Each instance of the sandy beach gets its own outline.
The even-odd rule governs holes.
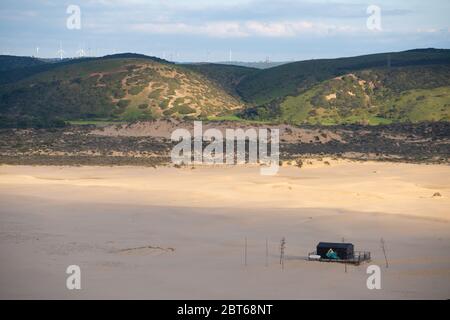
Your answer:
[[[301,168],[290,166],[281,167],[278,176],[260,176],[258,167],[198,167],[194,168],[88,167],[0,166],[0,299],[60,298],[64,299],[101,298],[174,299],[406,299],[450,299],[450,168],[445,165],[431,165],[322,159],[310,161]],[[305,259],[319,241],[341,242],[342,238],[355,244],[357,250],[372,251],[372,263],[382,268],[382,290],[368,290],[366,284],[368,264],[349,266],[346,273],[342,264],[311,262]],[[69,291],[66,287],[66,267],[75,264],[82,269],[82,290]],[[282,271],[279,262],[279,244],[282,237],[286,237],[286,263]],[[386,240],[389,268],[385,268],[385,260],[380,247],[380,237]],[[244,264],[244,243],[246,237],[248,245],[247,267]],[[266,266],[266,238],[269,245],[269,258]]]

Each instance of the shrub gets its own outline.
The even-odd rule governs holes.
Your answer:
[[[142,92],[145,88],[146,87],[142,85],[140,86],[135,86],[128,90],[129,94],[133,95],[137,95]]]
[[[130,103],[132,101],[128,100],[120,100],[117,104],[118,107],[122,109],[126,108]]]
[[[169,106],[169,100],[165,99],[166,100],[162,100],[159,104],[159,107],[163,110],[167,109]]]
[[[175,112],[177,112],[182,115],[191,114],[196,112],[196,110],[186,105],[178,105],[171,109],[175,109]]]

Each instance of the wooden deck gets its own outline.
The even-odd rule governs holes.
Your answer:
[[[325,262],[344,263],[358,265],[359,265],[364,262],[369,262],[371,259],[371,254],[370,252],[362,251],[355,251],[353,257],[350,259],[327,259],[323,258],[317,259],[311,259],[310,256],[312,255],[316,255],[316,252],[312,252],[308,254],[308,260],[311,261]]]

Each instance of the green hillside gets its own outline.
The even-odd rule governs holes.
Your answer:
[[[241,81],[236,89],[246,102],[256,105],[268,104],[274,100],[279,100],[290,95],[295,95],[302,92],[323,81],[345,74],[366,69],[387,67],[389,65],[392,67],[426,65],[435,65],[450,64],[450,50],[430,49],[419,49],[395,53],[386,53],[360,56],[356,57],[333,59],[324,59],[303,61],[286,64],[276,67],[259,71],[247,77]]]
[[[46,62],[40,59],[35,58],[31,57],[24,57],[14,56],[4,55],[0,55],[0,72],[10,70],[29,67],[47,64]]]
[[[125,55],[94,59],[88,59],[63,63],[47,71],[39,72],[18,81],[14,81],[0,86],[0,114],[3,125],[13,125],[25,126],[36,123],[46,125],[50,121],[60,119],[64,120],[97,119],[124,120],[129,121],[167,117],[204,117],[225,115],[243,107],[239,100],[229,94],[215,83],[198,72],[157,59],[146,57],[137,57]]]
[[[248,67],[231,65],[219,64],[203,63],[205,64],[190,64],[185,66],[190,69],[198,72],[204,75],[208,78],[224,88],[230,94],[238,96],[236,89],[240,82],[247,77],[255,73],[258,69]]]
[[[58,63],[47,61],[49,60],[40,59],[29,57],[12,56],[0,55],[0,85],[17,81],[37,73],[49,70],[55,67]]]
[[[29,77],[33,75],[41,73],[65,66],[77,64],[88,61],[99,61],[107,59],[122,59],[129,58],[148,59],[159,62],[166,63],[169,62],[162,59],[132,53],[125,53],[121,54],[112,55],[99,58],[86,57],[82,58],[66,58],[62,60],[56,59],[39,59],[28,57],[0,56],[0,60],[0,66],[4,66],[3,70],[0,70],[0,85],[16,82]],[[2,57],[6,59],[1,59]]]
[[[349,58],[313,60],[291,63],[263,70],[239,66],[215,64],[174,64],[161,59],[135,54],[122,54],[97,58],[69,59],[58,62],[44,62],[33,58],[7,57],[0,61],[0,126],[15,127],[60,125],[64,121],[130,121],[160,118],[213,119],[224,119],[317,124],[334,124],[351,123],[374,124],[397,122],[450,121],[450,50],[436,49],[422,49],[395,53],[376,54]],[[8,60],[15,69],[7,69]]]
[[[419,122],[428,120],[437,121],[449,121],[449,102],[448,97],[450,82],[450,50],[425,49],[393,53],[379,54],[349,58],[316,60],[297,62],[266,70],[259,71],[243,79],[236,89],[250,106],[239,116],[253,120],[272,120],[295,123],[327,124],[358,123],[374,124],[407,121]]]
[[[295,123],[328,124],[357,123],[374,124],[409,121],[413,122],[428,121],[450,121],[450,65],[421,66],[369,69],[343,75],[317,84],[300,94],[287,97],[278,104],[273,104],[249,109],[244,112],[245,116],[258,120],[271,119],[275,118],[279,121]]]

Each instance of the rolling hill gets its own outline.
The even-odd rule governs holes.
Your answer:
[[[256,121],[285,122],[295,124],[317,124],[328,125],[352,123],[368,124],[372,125],[397,122],[450,121],[450,50],[438,49],[418,49],[401,52],[377,54],[347,58],[301,61],[265,69],[219,64],[175,64],[161,59],[135,54],[122,54],[97,58],[72,59],[56,63],[46,62],[31,58],[14,60],[11,56],[0,60],[0,126],[47,126],[69,120],[113,120],[130,121],[163,118],[208,119],[215,118],[242,119]],[[8,59],[16,69],[7,69]]]
[[[242,117],[249,119],[287,122],[297,124],[305,123],[314,124],[335,124],[352,123],[375,124],[397,122],[450,121],[450,50],[425,49],[394,53],[328,60],[315,60],[298,62],[266,70],[259,71],[242,80],[236,89],[247,102],[253,105],[241,113]]]
[[[280,121],[295,123],[330,124],[355,123],[368,124],[379,124],[397,122],[444,121],[450,121],[450,66],[421,66],[417,67],[401,67],[388,70],[365,70],[347,74],[326,81],[315,86],[301,94],[294,96],[289,96],[278,105],[276,118]]]
[[[0,58],[0,72],[17,69],[35,66],[44,65],[48,63],[44,61],[44,60],[31,57],[22,57],[6,55],[1,55]]]
[[[283,98],[287,96],[302,92],[323,81],[339,76],[353,72],[367,69],[393,67],[425,65],[450,65],[450,50],[440,49],[418,49],[401,52],[376,54],[345,58],[311,60],[289,63],[276,67],[259,71],[242,80],[236,89],[245,101],[252,104],[259,105],[272,102],[274,100]]]
[[[218,85],[223,87],[227,92],[233,95],[238,96],[237,88],[240,82],[244,79],[255,73],[258,69],[249,67],[230,65],[210,63],[206,63],[202,64],[189,64],[185,67],[193,70],[202,74],[208,78],[213,81]]]
[[[189,69],[160,59],[143,56],[125,54],[101,58],[77,60],[47,66],[48,70],[40,70],[17,81],[12,81],[0,86],[0,113],[3,124],[26,126],[30,123],[46,125],[51,120],[92,119],[103,119],[132,121],[168,117],[184,118],[189,117],[203,117],[225,115],[243,107],[239,99],[230,95],[221,87],[201,74]]]

